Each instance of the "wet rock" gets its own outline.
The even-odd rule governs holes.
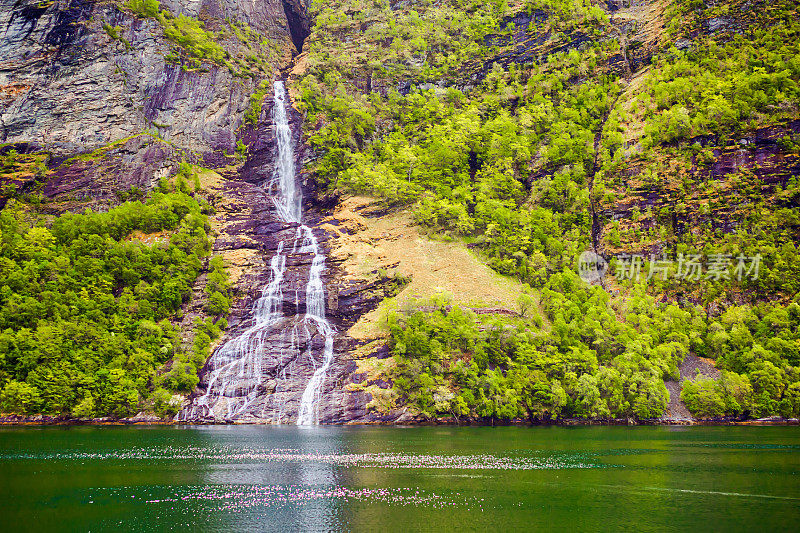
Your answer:
[[[228,320],[230,327],[221,340],[221,346],[256,326],[254,307],[273,277],[271,262],[279,252],[286,258],[278,295],[280,314],[257,332],[258,350],[252,351],[231,369],[241,374],[234,380],[227,380],[223,386],[218,377],[221,368],[233,361],[219,355],[212,357],[201,371],[200,382],[187,407],[177,416],[181,421],[241,423],[296,423],[303,394],[313,374],[322,363],[325,350],[325,335],[317,321],[306,315],[308,306],[306,291],[313,254],[303,248],[304,234],[297,224],[288,224],[279,220],[275,207],[277,188],[272,184],[277,151],[271,101],[266,101],[259,122],[246,134],[250,148],[247,159],[235,173],[226,174],[220,188],[223,198],[217,207],[216,223],[219,232],[213,251],[236,260],[247,250],[247,263],[235,263],[231,267],[244,269],[235,284],[236,297]],[[331,325],[339,332],[334,341],[334,358],[320,391],[313,419],[321,423],[373,422],[380,419],[367,408],[372,398],[368,392],[347,390],[357,369],[350,354],[361,344],[344,333],[364,314],[374,309],[386,294],[382,282],[353,280],[345,283],[335,262],[327,261],[322,277],[325,287],[326,314]],[[331,217],[324,195],[320,203],[312,182],[303,183],[303,175],[298,174],[298,184],[302,184],[304,221],[312,230],[322,253],[327,257],[330,237],[322,224]],[[300,116],[292,110],[290,117],[295,145],[296,164],[299,169],[305,157],[305,148],[300,141]],[[187,326],[191,322],[190,312],[184,320]],[[390,387],[389,382],[380,382],[379,387]],[[214,396],[203,398],[209,390]]]
[[[143,412],[141,412],[136,415],[132,417],[120,420],[121,422],[130,423],[158,423],[163,422],[163,419],[157,416],[151,414],[147,414]]]

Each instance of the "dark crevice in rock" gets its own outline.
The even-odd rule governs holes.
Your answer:
[[[16,23],[18,33],[17,40],[21,40],[21,38],[26,38],[35,30],[39,20],[46,11],[49,6],[45,5],[41,6],[24,6],[17,11],[14,11],[10,17],[8,27],[4,29],[4,37],[8,38],[9,29],[14,25],[16,19],[22,19]],[[26,29],[28,30],[23,34],[22,32]]]
[[[57,46],[62,49],[74,43],[86,33],[86,28],[80,22],[90,19],[93,10],[93,6],[80,0],[73,0],[66,9],[58,12],[55,18],[55,23],[52,29],[45,38],[45,43]]]
[[[301,0],[283,0],[283,6],[292,40],[296,48],[298,53],[302,52],[304,42],[310,34],[311,26],[307,11]]]

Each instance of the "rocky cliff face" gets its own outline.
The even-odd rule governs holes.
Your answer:
[[[200,176],[203,194],[217,212],[213,218],[214,252],[226,257],[236,296],[223,343],[249,326],[254,302],[271,277],[270,263],[281,242],[291,242],[298,225],[281,223],[263,186],[272,177],[276,148],[270,82],[288,72],[311,30],[304,0],[164,0],[160,17],[135,11],[120,1],[60,0],[51,2],[0,0],[0,154],[14,150],[24,155],[17,172],[2,174],[0,206],[9,192],[38,195],[48,213],[108,207],[133,190],[149,191],[160,179],[173,176],[182,160],[206,167]],[[304,195],[304,223],[312,228],[329,260],[325,280],[328,317],[339,332],[335,342],[336,359],[322,390],[321,423],[403,421],[388,377],[392,362],[371,313],[412,275],[411,295],[425,298],[451,278],[477,291],[485,281],[484,300],[501,292],[485,271],[475,276],[466,257],[441,248],[425,250],[408,220],[368,204],[325,197],[315,189],[312,176],[299,172]],[[621,103],[635,93],[663,39],[664,12],[669,2],[650,0],[635,2],[609,0],[604,9],[612,15],[607,35],[592,34],[587,30],[555,31],[543,11],[519,12],[507,18],[502,29],[513,26],[513,32],[487,36],[485,44],[493,53],[462,67],[454,79],[438,80],[436,86],[476,87],[496,65],[546,64],[550,56],[618,35],[621,46],[597,69],[625,80]],[[615,244],[612,233],[621,221],[639,231],[659,228],[654,214],[665,208],[675,213],[667,225],[679,235],[705,224],[729,233],[749,203],[732,182],[725,190],[738,199],[708,211],[691,210],[707,201],[703,189],[678,190],[667,180],[649,184],[641,177],[650,163],[634,156],[619,171],[626,181],[612,202],[595,199],[594,246],[605,257],[622,251],[661,254],[669,245],[668,239],[653,239],[640,251]],[[276,422],[296,419],[300,396],[318,361],[322,338],[315,330],[296,346],[290,332],[300,323],[290,317],[306,312],[305,291],[311,258],[308,254],[292,254],[286,268],[282,307],[287,318],[271,336],[263,360],[265,379],[255,403],[261,414],[240,418],[241,422]],[[797,200],[775,196],[800,169],[797,155],[781,145],[780,139],[800,133],[800,124],[795,120],[734,139],[694,138],[703,151],[688,160],[669,159],[690,180],[723,182],[728,175],[751,173],[757,177],[764,195],[795,208]],[[353,73],[352,83],[360,94],[410,92],[414,79],[373,79],[372,67]],[[675,44],[679,49],[691,46],[691,38],[740,25],[734,18],[707,20]],[[203,314],[203,275],[181,320],[184,331],[191,331],[193,318]],[[291,114],[298,170],[315,155],[302,144],[302,115]],[[165,29],[184,16],[200,38]],[[529,183],[552,176],[554,170],[533,163]],[[503,313],[513,313],[514,296],[502,294],[494,304]],[[626,124],[626,145],[635,146],[638,124]],[[204,368],[195,398],[208,387],[210,368]],[[635,208],[646,215],[633,226],[631,213]],[[360,39],[366,27],[341,39]],[[602,134],[602,124],[595,134],[595,151]],[[681,202],[691,207],[685,213],[675,208]],[[677,408],[677,385],[670,389]],[[475,277],[459,280],[465,270]],[[398,10],[409,3],[392,2]]]
[[[100,209],[117,204],[128,190],[149,191],[159,180],[174,175],[181,160],[208,168],[200,174],[204,196],[218,212],[213,218],[214,252],[223,255],[229,264],[236,298],[223,342],[247,327],[253,303],[270,279],[270,263],[280,241],[292,237],[298,228],[277,220],[271,198],[261,187],[272,177],[276,149],[270,86],[302,48],[311,27],[303,1],[168,0],[160,4],[161,13],[168,13],[167,23],[182,16],[196,22],[225,52],[222,62],[203,56],[195,44],[166,36],[164,20],[134,12],[123,3],[64,0],[48,3],[4,0],[0,2],[0,151],[15,150],[26,163],[18,172],[4,175],[4,192],[38,194],[45,210],[54,214],[91,207]],[[259,401],[268,409],[260,421],[275,421],[278,409],[289,419],[295,418],[300,396],[315,367],[312,358],[277,358],[290,340],[293,325],[287,321],[268,342],[274,350],[264,354],[264,366],[269,376]],[[328,398],[319,418],[325,422],[347,422],[366,414],[367,395],[346,393],[342,388],[356,365],[346,355],[357,343],[343,334],[336,341],[337,359],[322,394]],[[331,320],[342,333],[384,296],[379,284],[353,282],[339,290],[332,280],[340,275],[335,263],[325,272]],[[287,317],[304,312],[309,256],[293,255],[287,266],[283,308]],[[306,219],[325,249],[328,234],[318,226],[327,215],[324,202],[317,199],[312,182],[303,179]],[[192,301],[185,306],[182,326],[190,343],[193,319],[204,312],[203,276],[199,277]],[[297,147],[297,168],[302,168],[305,152],[300,141],[302,117],[295,112],[290,116]],[[208,372],[202,372],[199,395],[208,382]],[[315,347],[298,346],[299,354],[316,352]],[[311,345],[320,339],[311,331]]]
[[[612,204],[605,202],[601,207],[600,213],[605,223],[601,239],[603,253],[610,255],[619,252],[620,248],[610,241],[609,235],[615,221],[629,219],[634,208],[643,213],[657,213],[665,209],[674,214],[668,224],[677,235],[690,232],[699,227],[706,226],[725,234],[736,232],[739,223],[751,207],[754,198],[766,199],[776,206],[797,207],[797,198],[781,196],[791,178],[800,172],[800,157],[780,144],[780,139],[800,134],[800,121],[794,120],[782,124],[758,129],[753,132],[734,139],[722,140],[710,136],[693,139],[696,145],[705,148],[704,152],[682,161],[672,160],[679,173],[698,183],[714,183],[715,194],[701,188],[695,188],[688,192],[670,182],[654,184],[640,178],[646,165],[636,160],[624,171],[628,188],[621,200]],[[670,244],[659,238],[648,247],[635,251],[640,253],[660,255],[669,251]],[[644,230],[656,228],[664,222],[647,215],[640,225]],[[726,201],[720,204],[718,192],[722,192]],[[739,181],[730,181],[731,177],[737,177]],[[704,210],[703,205],[710,206]]]
[[[235,162],[234,153],[244,113],[260,79],[272,79],[289,60],[294,49],[282,2],[168,2],[162,5],[173,15],[199,16],[208,32],[214,32],[235,68],[196,58],[182,46],[167,38],[158,19],[138,16],[118,3],[68,0],[53,2],[19,2],[4,0],[0,6],[0,94],[4,106],[0,118],[0,141],[22,152],[46,152],[50,158],[50,171],[43,195],[60,200],[88,197],[108,201],[116,190],[124,190],[134,186],[147,190],[155,179],[169,174],[176,161],[187,159],[215,167]],[[236,61],[257,47],[258,66],[245,72]],[[235,33],[237,29],[245,35],[241,38]],[[83,153],[80,159],[68,159]]]
[[[231,398],[244,398],[256,386],[245,411],[231,418],[227,412],[228,399],[218,402],[212,411],[189,408],[181,416],[189,420],[214,422],[225,421],[241,423],[293,423],[297,418],[301,397],[309,380],[322,359],[325,336],[303,317],[307,311],[306,291],[313,254],[301,252],[302,237],[298,238],[298,224],[282,222],[274,213],[274,190],[265,187],[273,175],[276,139],[272,113],[273,101],[267,96],[257,125],[244,135],[250,147],[248,158],[237,171],[223,172],[210,187],[215,197],[217,236],[213,250],[224,257],[231,266],[238,295],[229,320],[229,329],[219,343],[235,338],[253,324],[253,306],[272,279],[270,261],[278,254],[286,254],[286,265],[279,295],[282,318],[261,336],[262,346],[259,356],[261,376],[257,384],[242,380],[239,389],[231,391]],[[319,406],[319,421],[323,423],[353,422],[367,415],[366,404],[371,398],[363,393],[346,391],[344,385],[350,381],[355,365],[349,354],[360,343],[347,335],[347,331],[360,316],[373,309],[384,295],[380,283],[341,282],[342,270],[334,260],[322,275],[326,288],[327,316],[339,333],[334,344],[335,358],[328,377],[323,384]],[[326,256],[330,250],[328,243],[330,233],[324,226],[334,223],[316,195],[313,184],[299,176],[305,200],[303,221],[313,232]],[[306,154],[301,141],[301,115],[292,111],[289,121],[295,138],[297,167],[301,168]],[[201,373],[201,382],[193,398],[203,395],[208,389],[214,370],[211,359]]]

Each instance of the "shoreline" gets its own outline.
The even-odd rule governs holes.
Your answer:
[[[494,421],[478,419],[474,420],[435,419],[431,420],[405,420],[399,423],[378,420],[369,422],[354,422],[338,424],[318,424],[322,426],[372,426],[399,427],[432,426],[473,427],[499,427],[506,426],[529,427],[631,426],[799,426],[800,421],[796,418],[775,417],[743,420],[736,418],[678,420],[664,419],[560,419],[543,421],[515,420]],[[267,424],[230,422],[226,423],[198,421],[194,422],[181,422],[147,415],[121,419],[104,418],[90,419],[77,419],[65,417],[38,415],[32,416],[5,415],[0,417],[0,427],[68,426],[236,426],[240,425],[259,426],[273,425]]]

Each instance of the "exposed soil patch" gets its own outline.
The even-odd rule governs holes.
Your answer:
[[[695,420],[686,406],[680,399],[680,395],[683,382],[688,379],[693,380],[699,373],[713,379],[719,379],[721,375],[720,371],[714,367],[713,361],[690,354],[686,356],[679,368],[680,373],[680,377],[678,381],[664,381],[670,395],[670,399],[666,410],[662,420],[674,422],[683,421],[690,422]]]
[[[382,216],[365,218],[365,214],[374,212],[372,198],[352,197],[342,201],[336,212],[321,226],[333,236],[330,242],[330,260],[339,264],[345,273],[345,279],[361,280],[376,276],[380,269],[411,278],[411,282],[395,297],[393,305],[401,309],[437,294],[448,294],[454,304],[474,308],[515,309],[517,296],[524,290],[519,282],[497,274],[462,243],[434,241],[423,235],[408,210],[387,213]],[[379,317],[385,312],[385,305],[359,319],[347,334],[364,341],[380,335]]]

